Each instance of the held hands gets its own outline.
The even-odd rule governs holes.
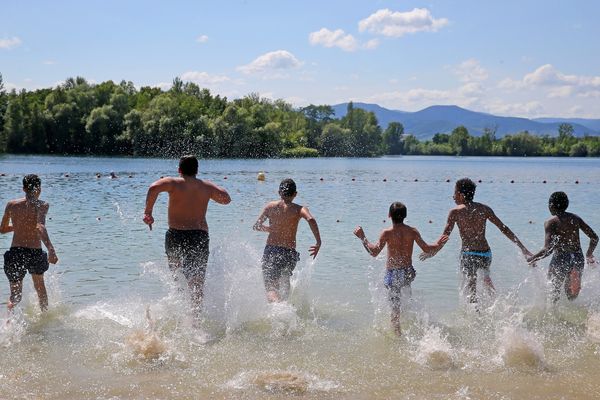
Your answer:
[[[150,214],[145,213],[143,217],[143,222],[146,223],[149,227],[150,231],[152,231],[152,224],[154,223],[154,219],[152,215]]]
[[[321,245],[321,243],[320,242],[310,247],[309,250],[309,255],[313,257],[313,259],[315,259],[320,249]]]
[[[599,265],[598,261],[596,260],[594,256],[587,256],[586,258],[588,266],[589,267],[595,268],[596,267]]]
[[[354,233],[359,239],[364,241],[365,237],[365,234],[362,227],[361,226],[357,226],[354,230]]]
[[[58,262],[58,258],[54,249],[55,248],[50,248],[52,249],[48,249],[48,262],[52,264],[56,264]]]

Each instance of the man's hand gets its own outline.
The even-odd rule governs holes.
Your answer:
[[[143,218],[143,222],[147,224],[148,225],[150,230],[152,230],[152,224],[154,223],[154,219],[152,215],[150,214],[145,213]]]
[[[359,239],[364,240],[365,238],[365,234],[362,227],[361,226],[357,226],[354,230],[354,233]]]
[[[449,241],[449,236],[444,234],[439,237],[436,244],[439,246],[444,244]]]
[[[309,248],[309,255],[313,257],[313,259],[315,259],[320,249],[321,245],[321,243],[319,242]]]
[[[48,262],[52,264],[56,264],[58,262],[58,258],[54,249],[55,248],[50,248],[52,249],[48,249]]]

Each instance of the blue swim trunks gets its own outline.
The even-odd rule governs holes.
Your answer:
[[[388,297],[390,304],[393,309],[399,309],[401,302],[401,289],[410,285],[416,276],[416,271],[412,266],[407,268],[388,269],[384,278],[384,284],[388,291]]]

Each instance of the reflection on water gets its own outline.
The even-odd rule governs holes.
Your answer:
[[[89,399],[136,398],[314,398],[541,399],[566,398],[591,399],[600,397],[600,303],[600,269],[585,269],[581,298],[552,307],[547,301],[546,262],[531,270],[516,249],[491,226],[488,231],[495,258],[491,269],[498,295],[482,298],[479,313],[460,300],[456,232],[441,254],[423,264],[413,259],[418,275],[402,315],[403,338],[396,338],[389,328],[389,311],[382,282],[384,258],[370,259],[352,234],[352,227],[361,223],[371,239],[384,227],[390,201],[400,200],[408,204],[408,223],[417,226],[427,241],[438,236],[452,202],[450,178],[467,175],[481,180],[476,197],[490,205],[532,251],[542,246],[548,194],[558,189],[568,192],[573,210],[600,231],[600,216],[596,213],[599,160],[535,160],[402,158],[370,160],[246,160],[201,162],[202,176],[226,185],[235,201],[229,206],[210,205],[211,253],[202,319],[196,324],[189,313],[187,288],[172,278],[164,263],[165,198],[157,204],[155,229],[150,233],[140,220],[147,184],[175,169],[176,161],[34,157],[0,157],[2,203],[19,194],[19,178],[28,171],[41,173],[44,197],[51,203],[49,229],[62,261],[46,275],[51,303],[49,312],[40,315],[31,282],[27,281],[24,301],[8,324],[0,322],[0,398]],[[259,264],[265,237],[249,229],[264,203],[275,198],[279,179],[292,175],[299,184],[298,202],[308,204],[321,226],[324,244],[317,261],[308,260],[307,251],[312,242],[308,226],[301,225],[298,243],[303,257],[293,275],[290,303],[267,304]],[[133,178],[95,179],[95,173],[112,170],[122,178],[133,172]],[[8,283],[0,284],[0,298],[8,297]],[[256,171],[266,170],[266,182],[257,182]],[[1,236],[0,248],[7,249],[11,237]]]

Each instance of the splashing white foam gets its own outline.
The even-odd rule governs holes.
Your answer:
[[[513,368],[543,368],[545,364],[544,350],[542,345],[533,334],[522,328],[509,327],[504,329],[504,331],[500,337],[499,355],[505,366]]]
[[[451,369],[454,365],[454,357],[452,347],[448,341],[446,336],[442,335],[440,328],[432,326],[429,326],[424,335],[419,342],[417,351],[416,360],[420,364],[436,370]]]

